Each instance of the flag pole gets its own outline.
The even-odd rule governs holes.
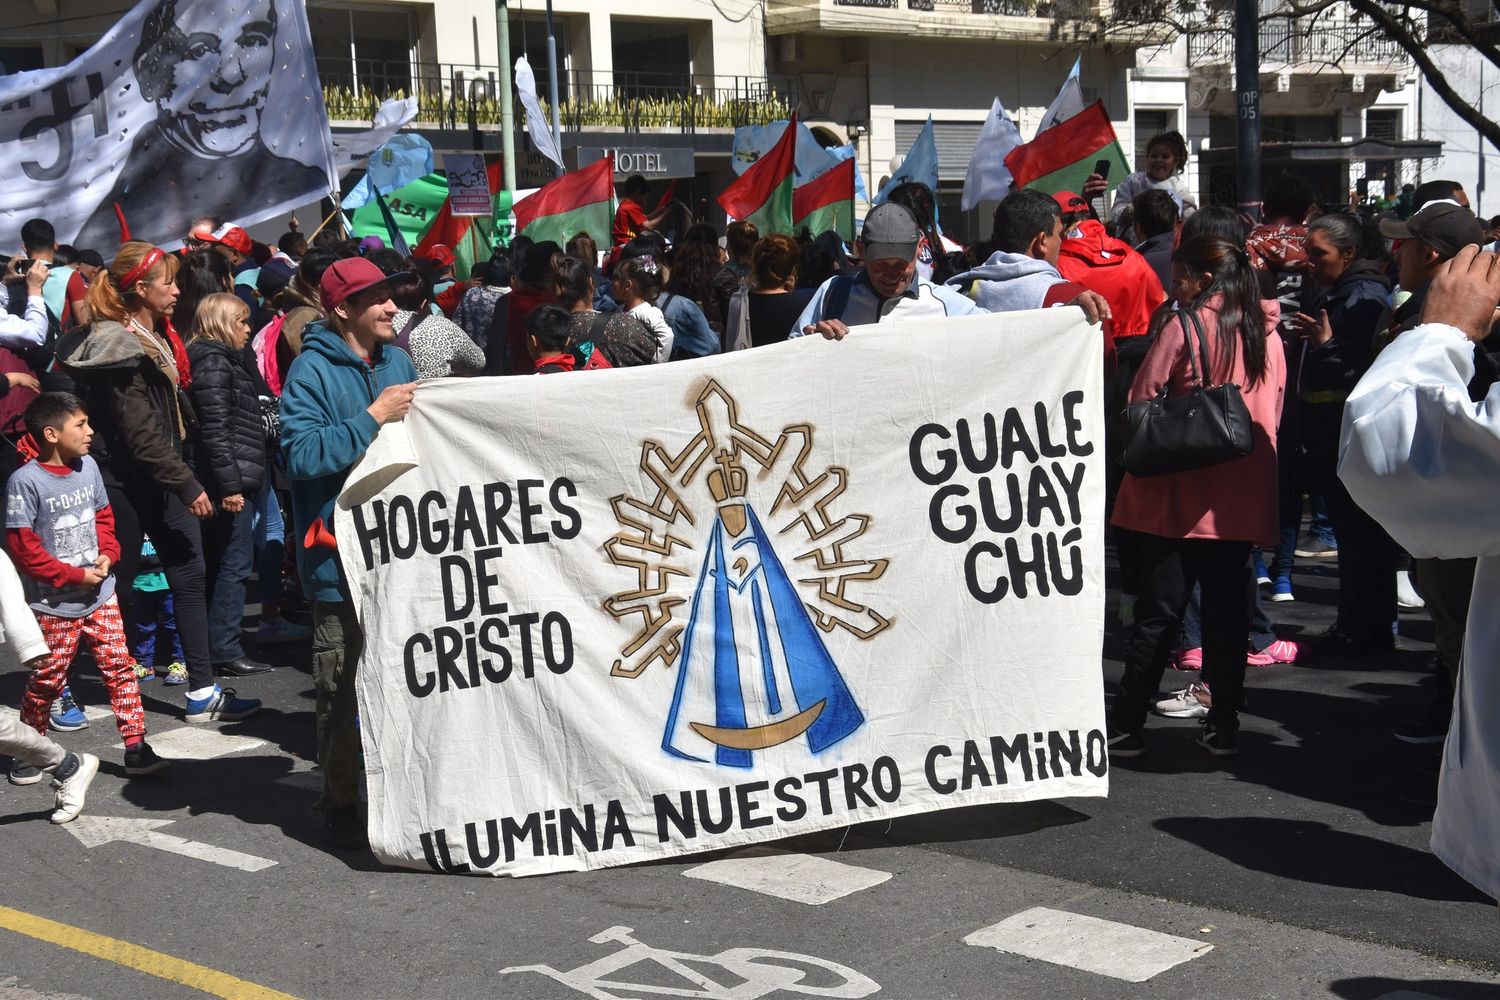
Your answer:
[[[556,149],[559,157],[562,153],[562,147],[560,125],[559,96],[556,47],[554,33],[552,0],[546,0],[546,16],[547,44],[549,71],[549,96],[552,132]],[[560,177],[565,173],[562,164],[554,164],[555,176]]]

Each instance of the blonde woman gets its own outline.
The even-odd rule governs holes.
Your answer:
[[[269,670],[270,666],[247,658],[240,639],[246,582],[252,570],[254,553],[252,500],[264,487],[267,465],[264,431],[256,388],[247,366],[243,350],[249,338],[249,308],[237,295],[223,292],[208,295],[199,302],[193,324],[195,335],[186,348],[193,373],[191,395],[199,430],[193,449],[195,469],[214,503],[215,513],[203,525],[210,650],[215,670],[240,676]]]

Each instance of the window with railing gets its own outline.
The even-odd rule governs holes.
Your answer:
[[[307,14],[321,79],[325,87],[345,88],[357,99],[365,87],[384,93],[399,92],[413,93],[413,57],[415,34],[411,11],[403,8],[358,8],[309,5]]]
[[[1403,138],[1402,131],[1403,114],[1401,109],[1370,109],[1366,112],[1365,137],[1393,143]]]

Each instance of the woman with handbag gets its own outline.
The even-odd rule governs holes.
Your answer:
[[[1198,743],[1216,757],[1237,754],[1238,710],[1243,700],[1249,587],[1255,586],[1248,561],[1252,544],[1273,543],[1278,536],[1276,434],[1285,380],[1285,364],[1276,328],[1280,310],[1275,302],[1260,300],[1257,280],[1244,249],[1220,236],[1198,236],[1181,245],[1174,256],[1172,290],[1179,306],[1178,317],[1163,328],[1143,360],[1131,388],[1126,430],[1125,475],[1111,523],[1139,533],[1140,588],[1135,605],[1136,634],[1110,718],[1109,749],[1114,757],[1136,757],[1146,752],[1141,730],[1180,630],[1182,617],[1195,583],[1202,587],[1203,677],[1212,684],[1213,700]]]

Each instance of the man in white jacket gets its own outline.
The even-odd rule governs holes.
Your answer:
[[[1423,309],[1421,325],[1398,336],[1377,358],[1351,394],[1345,406],[1339,472],[1353,499],[1414,556],[1448,559],[1478,557],[1453,717],[1446,742],[1431,842],[1434,853],[1459,874],[1492,897],[1500,898],[1500,669],[1500,618],[1493,611],[1500,603],[1500,530],[1495,515],[1500,498],[1500,386],[1493,387],[1483,402],[1471,403],[1467,387],[1474,370],[1473,345],[1488,336],[1500,298],[1500,257],[1469,245],[1437,272]]]
[[[44,773],[51,773],[55,795],[55,810],[50,818],[54,824],[64,824],[76,818],[82,812],[87,791],[100,765],[95,755],[70,751],[25,725],[14,712],[0,712],[0,752],[12,756],[27,766],[11,769],[12,784],[32,784],[42,779]],[[0,667],[11,667],[11,655],[28,667],[48,656],[48,650],[40,628],[30,608],[21,582],[8,554],[0,550],[0,639],[5,645]]]

